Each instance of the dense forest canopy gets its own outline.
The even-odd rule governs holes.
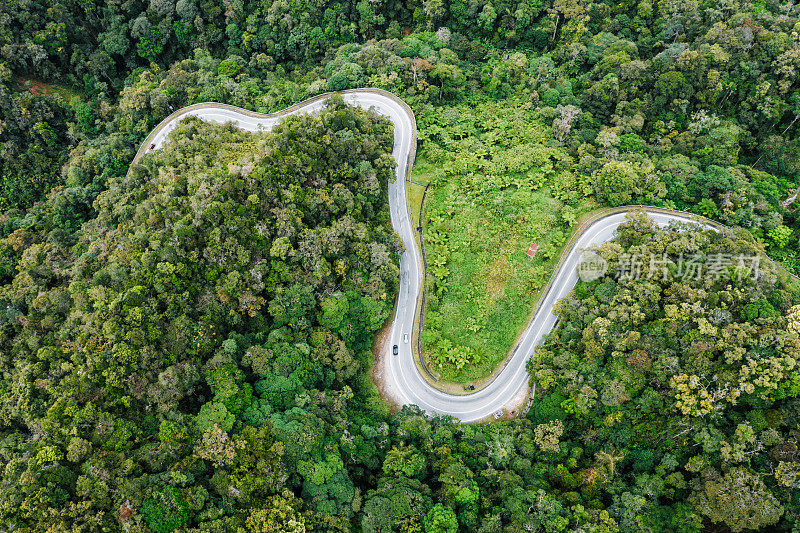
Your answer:
[[[4,492],[0,506],[4,523],[16,527],[67,529],[72,523],[94,528],[139,523],[159,531],[187,524],[188,513],[201,511],[209,489],[255,502],[288,488],[302,488],[312,508],[347,520],[354,489],[337,447],[343,429],[339,420],[350,404],[372,405],[368,376],[372,335],[387,317],[398,278],[397,241],[388,224],[387,184],[395,165],[389,153],[391,126],[372,115],[345,107],[338,100],[318,116],[289,119],[268,135],[253,135],[191,119],[183,121],[164,150],[148,156],[96,198],[97,216],[82,226],[76,245],[65,247],[46,238],[27,246],[2,294],[5,310],[2,320],[3,404],[5,484],[28,489]],[[136,518],[110,513],[125,500]],[[34,241],[35,235],[18,229],[16,239]],[[310,438],[295,440],[305,426]]]
[[[443,106],[502,100],[512,107],[528,104],[538,109],[542,121],[577,161],[586,182],[580,192],[607,204],[647,203],[681,208],[747,228],[770,248],[770,254],[798,272],[797,204],[781,205],[798,187],[800,9],[788,2],[591,2],[575,0],[504,2],[427,0],[420,2],[373,1],[304,3],[231,1],[220,4],[182,0],[178,2],[5,2],[0,22],[0,94],[3,150],[0,154],[0,207],[27,209],[54,187],[79,183],[59,202],[72,204],[63,226],[92,215],[91,202],[110,177],[124,172],[133,149],[154,124],[175,109],[193,102],[213,100],[271,112],[321,92],[370,85],[390,90],[412,103],[422,127],[440,118]],[[14,210],[6,234],[23,224]]]
[[[56,226],[70,234],[95,212],[92,203],[111,177],[123,175],[139,142],[159,120],[183,105],[201,101],[221,101],[260,111],[274,111],[321,92],[369,85],[391,90],[413,105],[422,131],[439,122],[449,107],[501,101],[511,108],[530,106],[576,163],[577,193],[605,204],[644,203],[683,209],[746,228],[791,270],[800,273],[796,202],[787,203],[798,186],[800,107],[797,76],[800,14],[795,5],[769,2],[538,2],[425,2],[289,3],[228,2],[223,4],[187,2],[71,3],[5,2],[0,19],[0,208],[5,208],[0,235],[4,238],[23,226],[49,226],[55,208]],[[0,243],[0,274],[13,271],[10,244]],[[421,154],[438,138],[421,135]]]
[[[14,531],[241,532],[480,532],[797,531],[799,510],[800,294],[796,284],[762,254],[800,274],[800,227],[795,193],[800,185],[800,7],[789,2],[514,0],[202,1],[0,0],[0,529]],[[538,395],[526,417],[485,425],[460,425],[409,406],[395,413],[380,398],[370,378],[374,337],[391,313],[398,277],[399,241],[390,228],[386,185],[394,170],[391,124],[336,100],[318,116],[293,119],[264,136],[187,119],[172,133],[169,145],[129,167],[138,146],[157,122],[184,105],[211,100],[269,113],[323,92],[366,86],[388,89],[410,104],[418,120],[420,174],[432,188],[425,223],[431,235],[433,309],[427,342],[435,362],[458,361],[454,379],[504,353],[567,237],[587,210],[633,203],[689,210],[732,227],[720,234],[689,226],[659,230],[635,216],[598,252],[610,266],[607,276],[579,285],[556,309],[561,322],[532,357],[529,370]],[[682,276],[681,252],[708,264],[717,254],[761,255],[761,275]],[[486,242],[542,244],[540,255],[517,278],[503,277],[520,262],[492,270],[498,246],[479,246],[466,237],[483,234]],[[666,274],[622,279],[614,275],[633,254],[669,255]],[[479,280],[511,279],[484,320],[472,312],[490,294]]]
[[[608,265],[607,275],[580,285],[555,309],[560,322],[529,362],[530,373],[546,394],[531,410],[537,433],[551,440],[554,453],[576,446],[571,452],[584,466],[572,480],[581,495],[620,491],[611,499],[623,509],[620,526],[623,530],[689,530],[700,525],[700,517],[735,531],[772,527],[788,514],[792,523],[796,522],[799,465],[794,458],[798,434],[800,331],[798,326],[800,286],[770,264],[748,260],[713,266],[719,256],[760,257],[746,232],[719,232],[688,226],[656,231],[652,221],[638,214],[619,227],[617,238],[596,250]],[[630,269],[633,257],[643,258],[639,269]]]

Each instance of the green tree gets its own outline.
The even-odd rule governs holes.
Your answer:
[[[733,467],[723,475],[705,482],[702,488],[693,495],[692,500],[696,508],[715,523],[723,523],[735,532],[746,530],[757,530],[776,524],[784,512],[784,508],[755,473],[743,467]]]
[[[142,502],[141,514],[146,524],[156,533],[169,533],[182,528],[189,522],[189,512],[187,504],[182,498],[177,488],[172,486],[166,486],[159,490],[154,492],[151,497]]]
[[[304,533],[306,529],[307,514],[299,511],[303,503],[288,490],[284,490],[280,495],[272,496],[265,507],[251,509],[246,521],[246,527],[255,533]]]
[[[217,426],[226,432],[231,430],[235,421],[235,416],[229,412],[224,403],[216,401],[212,401],[204,404],[201,408],[196,419],[196,425],[202,433],[213,427]]]
[[[782,249],[788,245],[792,239],[793,234],[792,229],[784,225],[779,225],[769,231],[768,236],[772,242],[772,246]]]
[[[458,529],[458,522],[455,514],[451,508],[444,506],[438,502],[427,514],[423,522],[425,533],[456,533]]]
[[[421,477],[425,472],[426,463],[424,455],[418,452],[412,447],[393,447],[387,454],[383,464],[383,472],[387,474],[396,476],[401,475],[410,478]]]
[[[337,330],[342,324],[342,322],[349,309],[349,304],[347,298],[344,293],[338,292],[323,300],[320,305],[322,312],[318,319],[320,324],[324,327],[333,331]]]
[[[599,170],[594,173],[592,177],[595,184],[595,192],[598,198],[607,202],[612,205],[623,205],[631,202],[634,197],[653,201],[664,196],[665,190],[663,185],[655,174],[652,166],[648,164],[635,163],[620,161],[609,161]]]
[[[152,27],[148,32],[139,37],[136,47],[138,56],[148,60],[153,61],[163,52],[163,44],[161,34],[157,27]]]

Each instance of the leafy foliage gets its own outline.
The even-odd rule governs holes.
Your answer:
[[[786,478],[779,474],[781,451],[794,437],[797,428],[793,421],[800,389],[795,388],[800,339],[790,325],[800,287],[769,263],[761,262],[757,278],[749,270],[707,271],[702,275],[688,275],[677,258],[698,253],[709,267],[717,253],[760,254],[747,232],[719,233],[685,224],[657,232],[648,218],[638,215],[619,227],[616,241],[600,245],[596,251],[609,263],[608,275],[590,283],[582,283],[557,306],[559,324],[529,362],[532,378],[549,393],[543,403],[550,405],[556,400],[566,412],[563,435],[542,423],[534,431],[540,448],[563,453],[563,439],[583,440],[595,459],[581,472],[581,493],[625,487],[619,505],[632,506],[630,518],[622,517],[621,528],[631,519],[640,527],[656,527],[651,518],[663,514],[660,506],[674,506],[688,498],[697,514],[736,531],[773,527],[787,512]],[[644,260],[640,277],[619,275],[630,256],[663,258],[666,251],[675,260],[665,265]],[[531,418],[541,419],[543,407],[536,408]]]
[[[536,113],[516,107],[517,102],[502,102],[471,109],[465,106],[443,108],[437,116],[426,115],[419,135],[425,140],[424,161],[415,167],[415,180],[431,185],[424,207],[424,242],[429,273],[423,338],[425,355],[442,378],[459,381],[481,378],[491,373],[508,353],[529,316],[538,294],[560,254],[560,249],[578,217],[594,203],[573,194],[575,163],[569,154],[549,138],[547,127]],[[532,260],[525,254],[532,241],[536,242],[540,249]]]
[[[0,529],[18,531],[420,531],[699,531],[708,529],[791,531],[798,520],[797,336],[800,332],[797,290],[771,270],[758,281],[603,280],[579,286],[559,310],[562,320],[530,367],[540,391],[526,419],[475,427],[425,417],[411,406],[390,417],[368,378],[373,337],[389,315],[397,278],[398,244],[388,224],[385,184],[393,167],[389,126],[374,117],[335,105],[317,118],[293,119],[267,137],[187,121],[173,133],[171,145],[127,172],[135,150],[152,127],[179,107],[211,99],[269,113],[321,92],[368,85],[391,90],[411,104],[420,125],[418,177],[432,183],[425,226],[433,259],[426,346],[451,379],[487,374],[510,347],[570,230],[589,207],[644,202],[691,211],[739,228],[725,236],[689,229],[660,233],[639,223],[602,251],[612,260],[624,251],[766,252],[800,273],[798,226],[798,11],[787,2],[614,2],[466,0],[274,2],[4,1],[0,30],[0,443]],[[533,263],[522,255],[532,239],[541,245]]]
[[[162,491],[154,493],[153,497],[144,501],[142,505],[142,511],[143,519],[152,530],[156,533],[169,533],[185,526],[188,521],[188,508],[186,502],[183,501],[177,489],[173,486],[165,486]]]
[[[15,276],[1,291],[11,313],[2,321],[2,354],[21,362],[38,360],[37,367],[10,365],[3,383],[39,383],[34,394],[2,386],[7,406],[3,416],[6,437],[29,424],[47,427],[49,437],[41,441],[17,441],[8,449],[10,461],[31,455],[30,468],[45,477],[35,486],[36,509],[52,508],[67,500],[70,491],[85,496],[61,517],[14,513],[12,502],[35,505],[18,491],[1,497],[4,523],[61,529],[69,524],[146,525],[154,531],[171,531],[210,519],[226,498],[241,502],[234,516],[286,489],[300,489],[316,514],[350,517],[355,489],[335,444],[344,429],[336,419],[356,394],[361,402],[372,391],[353,377],[369,364],[369,340],[386,319],[397,279],[397,239],[388,231],[387,184],[394,165],[386,150],[391,138],[386,122],[335,99],[320,115],[291,119],[266,136],[188,120],[175,130],[167,147],[133,167],[126,177],[113,180],[96,201],[97,217],[84,223],[76,245],[28,242]],[[341,306],[334,322],[318,302],[337,294]],[[273,512],[248,516],[254,527],[268,528]],[[109,508],[111,498],[128,502],[118,521]],[[58,475],[59,490],[49,490],[47,467]],[[71,470],[99,473],[83,479]],[[285,467],[297,474],[289,482]],[[282,252],[273,253],[280,238]]]

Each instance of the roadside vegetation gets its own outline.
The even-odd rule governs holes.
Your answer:
[[[343,430],[337,423],[351,409],[383,412],[369,377],[372,338],[389,315],[398,279],[398,241],[389,226],[387,185],[395,166],[390,154],[391,130],[386,120],[345,106],[340,99],[316,116],[293,117],[264,136],[190,119],[181,122],[164,149],[145,156],[124,178],[114,179],[96,201],[97,216],[83,225],[75,242],[58,242],[52,231],[18,230],[14,238],[27,245],[1,295],[5,310],[0,320],[0,355],[16,382],[35,388],[22,402],[1,404],[2,418],[12,424],[38,423],[47,428],[50,443],[28,458],[27,444],[6,435],[3,446],[7,482],[32,489],[0,491],[0,521],[36,530],[67,531],[73,523],[99,528],[171,531],[184,528],[201,510],[217,514],[214,504],[205,502],[211,490],[261,504],[240,514],[237,523],[265,521],[259,513],[297,506],[295,497],[270,498],[271,494],[303,494],[308,504],[307,521],[314,524],[313,512],[350,518],[356,490],[337,449]],[[136,510],[136,516],[106,512],[111,497]],[[78,504],[62,506],[76,482]],[[35,379],[27,362],[35,360],[39,368]],[[152,478],[167,463],[176,469]],[[81,473],[98,469],[106,473],[101,477]],[[290,470],[305,473],[289,482]]]
[[[638,213],[621,226],[617,240],[601,245],[597,251],[610,264],[608,274],[590,283],[581,283],[555,307],[559,323],[528,363],[532,380],[538,384],[539,399],[529,413],[538,433],[553,437],[553,453],[573,456],[580,472],[575,478],[580,495],[606,493],[628,510],[619,523],[621,530],[694,531],[704,523],[732,531],[773,530],[783,517],[798,519],[794,501],[800,488],[800,464],[795,460],[800,387],[800,285],[764,259],[755,270],[749,261],[715,269],[714,258],[729,254],[757,257],[762,253],[749,234],[740,230],[721,233],[689,227],[657,231],[651,220]],[[632,254],[663,258],[666,251],[669,262],[652,269],[649,263],[643,265],[640,278],[624,275]],[[702,269],[688,271],[681,258],[697,257]]]
[[[576,165],[572,157],[551,137],[551,128],[540,123],[537,113],[519,101],[501,101],[472,108],[465,106],[439,108],[421,121],[420,137],[424,139],[423,163],[415,172],[415,180],[430,184],[424,212],[424,235],[429,275],[423,336],[425,359],[443,380],[465,382],[485,378],[504,360],[532,313],[540,292],[557,262],[563,246],[580,215],[598,204],[574,193]],[[534,241],[540,248],[532,259],[526,252]]]
[[[396,242],[389,227],[384,183],[391,171],[388,127],[374,117],[338,106],[317,119],[296,120],[266,139],[190,121],[175,131],[174,143],[128,172],[134,153],[153,126],[181,106],[210,100],[270,113],[322,92],[368,86],[390,90],[410,104],[420,125],[418,178],[430,183],[427,227],[436,261],[427,344],[443,374],[461,380],[488,373],[519,331],[563,241],[584,209],[630,203],[677,207],[733,226],[733,235],[640,231],[605,250],[611,258],[631,249],[762,250],[800,274],[800,208],[789,200],[800,185],[800,14],[792,1],[427,0],[213,1],[2,0],[0,24],[0,516],[0,531],[223,532],[423,533],[796,531],[800,516],[796,291],[774,275],[734,284],[647,281],[580,285],[558,311],[563,320],[530,367],[538,393],[528,417],[477,426],[425,415],[411,405],[392,415],[369,383],[370,345],[390,307],[397,281]],[[448,359],[447,342],[482,357]],[[542,251],[531,261],[523,253],[534,239]]]

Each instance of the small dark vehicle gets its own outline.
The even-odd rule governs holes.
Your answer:
[[[394,345],[393,348],[393,355],[398,355],[398,345]]]

